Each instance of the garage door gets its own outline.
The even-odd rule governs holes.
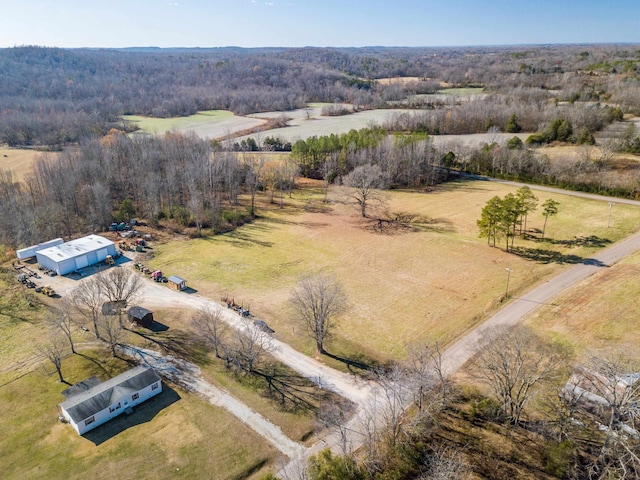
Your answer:
[[[76,265],[76,269],[80,269],[85,267],[89,265],[88,257],[85,255],[81,255],[83,256],[76,257],[75,260]]]
[[[105,249],[100,249],[97,253],[97,260],[100,261],[104,260],[108,254],[108,248],[103,248]]]

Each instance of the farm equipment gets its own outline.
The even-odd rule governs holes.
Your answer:
[[[115,263],[115,262],[112,255],[107,255],[104,261],[106,265],[114,265]]]
[[[151,273],[151,278],[156,282],[163,283],[167,283],[167,278],[163,276],[162,272],[160,270],[156,270]]]
[[[251,316],[249,308],[245,309],[241,304],[236,304],[234,299],[229,299],[228,296],[223,298],[222,297],[222,302],[226,303],[227,308],[231,309],[240,315],[244,317],[249,317]]]
[[[19,282],[20,283],[24,285],[28,288],[35,288],[36,284],[32,281],[30,279],[28,275],[23,273],[20,273],[17,278]]]
[[[42,293],[48,296],[49,297],[54,297],[56,294],[55,290],[50,286],[44,286],[42,289]]]
[[[131,249],[130,245],[125,241],[123,240],[124,241],[120,241],[118,245],[121,251],[130,251]]]
[[[134,268],[135,268],[143,273],[148,275],[152,273],[152,272],[149,268],[145,266],[141,263],[136,263],[134,264]]]

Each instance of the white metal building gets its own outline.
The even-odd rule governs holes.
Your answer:
[[[16,251],[17,258],[21,260],[30,258],[36,256],[36,253],[40,250],[60,245],[64,243],[63,238],[58,238],[36,245],[21,249]]]
[[[96,235],[90,235],[55,246],[36,251],[36,256],[38,263],[44,267],[57,272],[61,276],[88,266],[96,264],[105,260],[108,255],[116,256],[116,247],[114,243],[106,238]]]

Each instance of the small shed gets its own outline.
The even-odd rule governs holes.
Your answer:
[[[132,306],[127,312],[128,317],[130,321],[139,325],[143,327],[147,327],[151,325],[154,320],[153,316],[153,312],[143,307],[139,306]]]
[[[180,277],[176,276],[171,276],[167,278],[168,282],[168,286],[173,289],[178,291],[183,290],[186,288],[186,280]]]

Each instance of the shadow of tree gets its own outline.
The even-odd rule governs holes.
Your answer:
[[[323,354],[335,360],[345,364],[350,373],[359,375],[367,379],[371,379],[375,378],[376,372],[387,369],[390,364],[383,364],[372,358],[368,357],[364,354],[360,353],[347,357],[347,356],[329,352],[325,350]]]
[[[367,227],[376,233],[380,233],[390,235],[406,233],[423,232],[448,233],[455,232],[454,224],[449,219],[443,218],[434,218],[403,212],[396,213],[387,213],[385,218],[378,218],[372,219],[374,222]]]
[[[172,354],[182,358],[188,359],[198,364],[203,365],[210,363],[207,348],[199,338],[193,334],[188,332],[178,330],[153,332],[148,332],[141,330],[127,328],[127,330],[160,347],[163,352]]]
[[[134,426],[149,422],[160,412],[167,407],[181,399],[179,394],[163,381],[163,391],[154,397],[135,407],[133,413],[129,415],[124,413],[104,424],[84,434],[83,437],[92,442],[97,446],[114,437],[124,431]]]
[[[612,243],[609,239],[605,238],[601,238],[595,235],[584,237],[575,237],[572,239],[565,240],[547,239],[542,240],[553,245],[561,245],[569,247],[579,247],[602,248]]]
[[[545,249],[539,249],[523,247],[515,247],[510,251],[521,258],[543,264],[555,263],[560,264],[580,264],[602,266],[607,266],[598,260],[591,258],[585,258],[577,255],[563,254],[556,251]]]
[[[110,371],[105,368],[104,364],[99,358],[95,358],[91,356],[85,354],[76,350],[75,354],[88,360],[92,362],[93,363],[104,372],[106,376],[110,378],[112,376]]]
[[[308,379],[298,374],[282,371],[280,367],[274,365],[270,365],[253,371],[252,374],[260,378],[266,382],[266,387],[265,396],[272,398],[278,401],[281,409],[284,411],[295,412],[311,412],[316,410],[318,405],[322,400],[331,396],[330,392],[318,388]]]
[[[273,242],[268,241],[264,241],[253,238],[250,234],[243,230],[235,230],[225,235],[226,235],[232,245],[238,247],[248,247],[254,245],[265,247],[273,247]]]

